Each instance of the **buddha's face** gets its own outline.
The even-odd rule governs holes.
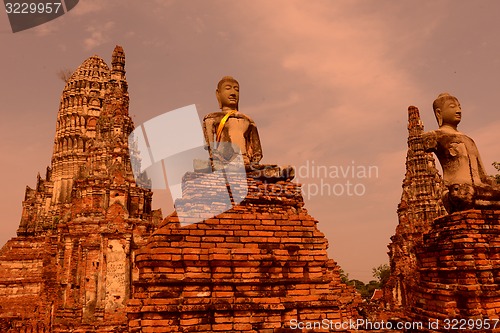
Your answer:
[[[239,86],[237,82],[231,81],[225,81],[217,91],[217,96],[221,109],[228,108],[232,110],[238,110],[239,94]]]
[[[456,126],[460,123],[461,119],[461,107],[459,101],[456,99],[448,99],[443,103],[442,108],[435,110],[440,113],[441,120],[443,125],[447,124],[449,125]]]

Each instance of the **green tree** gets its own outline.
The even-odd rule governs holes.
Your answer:
[[[380,286],[378,287],[380,288],[384,287],[388,280],[390,275],[390,266],[387,264],[382,264],[377,267],[372,269],[374,279],[375,277]]]
[[[354,279],[350,281],[363,298],[369,298],[370,295],[364,282]]]
[[[375,290],[376,289],[380,289],[380,285],[378,281],[374,280],[372,280],[367,284],[359,280],[354,279],[350,281],[363,298],[367,299],[371,298]]]
[[[492,164],[495,168],[496,170],[500,172],[500,163],[498,162],[493,162]],[[495,175],[494,176],[498,184],[499,183],[500,185],[500,173],[499,173]]]
[[[360,280],[354,279],[349,279],[349,275],[344,270],[340,269],[340,277],[342,282],[349,285],[353,285],[363,298],[369,300],[373,294],[376,289],[381,289],[387,281],[389,277],[390,273],[390,268],[388,264],[384,264],[372,269],[373,275],[376,279],[370,281],[366,284]]]
[[[365,285],[365,298],[370,299],[376,289],[380,289],[381,287],[381,286],[379,282],[375,280],[371,280],[368,284]]]
[[[341,282],[348,285],[352,285],[353,284],[349,279],[349,274],[345,272],[341,267],[340,269],[340,276]]]

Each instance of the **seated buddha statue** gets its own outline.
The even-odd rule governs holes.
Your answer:
[[[478,149],[474,141],[466,135],[458,131],[457,127],[462,117],[461,105],[457,98],[447,93],[439,94],[432,106],[440,129],[424,133],[423,137],[426,150],[435,153],[443,169],[443,179],[447,189],[444,194],[443,201],[445,207],[449,213],[471,209],[500,209],[500,188],[493,177],[488,176],[483,165]]]
[[[218,170],[231,161],[241,155],[248,176],[270,180],[279,180],[292,179],[294,175],[294,169],[290,167],[281,168],[276,165],[260,164],[263,155],[259,136],[256,124],[250,117],[240,112],[238,107],[240,87],[238,81],[229,76],[225,76],[219,81],[216,91],[216,95],[220,111],[211,113],[205,116],[203,122],[203,129],[208,151],[209,149],[210,161],[212,170]]]

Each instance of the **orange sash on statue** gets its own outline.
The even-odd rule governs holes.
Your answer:
[[[216,142],[220,142],[222,131],[225,125],[225,124],[230,116],[235,114],[238,111],[234,110],[232,110],[226,114],[222,119],[217,129],[216,136]]]

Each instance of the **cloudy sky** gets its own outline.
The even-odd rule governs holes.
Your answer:
[[[396,208],[400,198],[406,152],[408,105],[419,106],[427,131],[436,128],[431,106],[435,97],[444,90],[458,96],[463,107],[463,120],[460,129],[475,139],[488,172],[495,173],[491,163],[499,159],[500,117],[496,97],[500,88],[500,1],[376,1],[298,0],[279,1],[249,0],[244,1],[168,0],[147,1],[119,0],[80,0],[79,4],[66,15],[38,27],[13,34],[6,13],[0,14],[0,115],[0,170],[2,175],[0,240],[2,244],[16,233],[26,184],[34,188],[37,172],[43,173],[50,163],[59,98],[65,83],[56,75],[61,69],[76,69],[87,57],[98,54],[109,64],[112,50],[117,43],[124,47],[131,102],[130,111],[137,126],[156,115],[194,103],[201,114],[216,111],[217,104],[214,94],[216,84],[223,75],[235,76],[241,84],[240,110],[253,118],[258,126],[264,153],[263,163],[290,164],[303,171],[298,180],[304,185],[307,209],[318,221],[330,244],[329,254],[351,277],[367,281],[372,278],[371,268],[388,262],[387,246],[397,224]],[[366,178],[354,176],[313,175],[318,166],[330,170],[373,168]],[[171,207],[163,200],[156,199],[155,205],[170,214]]]

